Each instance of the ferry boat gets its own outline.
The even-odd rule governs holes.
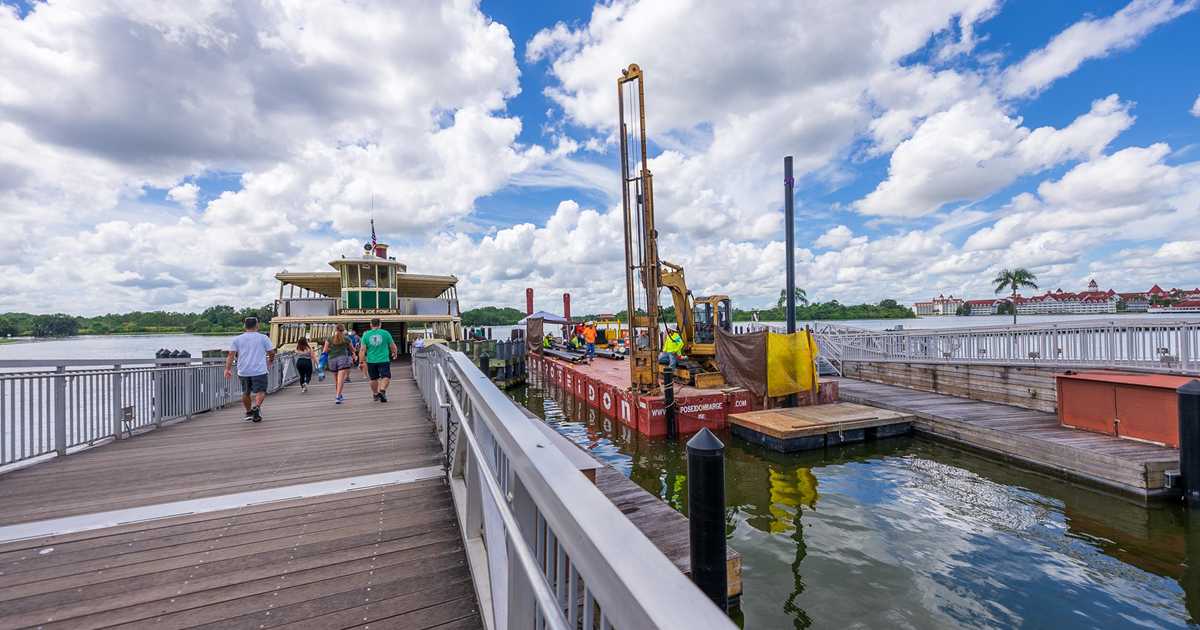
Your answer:
[[[281,271],[274,276],[280,283],[275,315],[271,321],[270,337],[276,348],[285,349],[293,347],[302,336],[318,342],[332,335],[336,325],[340,323],[361,333],[367,329],[372,318],[380,318],[384,328],[391,332],[402,354],[408,354],[409,345],[417,336],[453,340],[463,339],[461,316],[456,290],[457,278],[453,275],[432,275],[408,273],[406,265],[389,256],[387,244],[374,242],[374,237],[357,257],[344,257],[328,262],[335,271],[297,272]]]

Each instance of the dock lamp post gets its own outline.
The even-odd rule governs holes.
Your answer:
[[[688,513],[690,533],[690,560],[692,581],[723,611],[728,611],[728,579],[726,567],[724,445],[708,428],[704,428],[687,442],[688,502]]]
[[[1200,508],[1200,380],[1194,379],[1177,388],[1179,417],[1180,469],[1182,480],[1184,500],[1190,508]]]

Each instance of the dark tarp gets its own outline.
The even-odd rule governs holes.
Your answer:
[[[728,383],[745,388],[760,400],[767,394],[767,331],[763,330],[745,334],[736,334],[725,332],[718,327],[716,343],[717,359],[720,370]]]
[[[539,318],[530,318],[526,320],[526,331],[527,349],[530,354],[536,353],[541,354],[543,349],[542,342],[544,336],[543,327],[543,320]]]

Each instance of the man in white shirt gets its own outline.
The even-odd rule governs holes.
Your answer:
[[[224,374],[227,381],[232,375],[232,367],[236,358],[237,363],[237,372],[240,379],[243,393],[242,400],[246,413],[244,420],[255,422],[261,422],[260,408],[265,399],[268,385],[268,370],[274,359],[275,351],[268,337],[258,332],[258,320],[254,317],[249,317],[244,320],[245,332],[233,340],[227,358]],[[252,404],[252,394],[255,398]]]

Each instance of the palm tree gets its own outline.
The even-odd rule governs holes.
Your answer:
[[[805,289],[798,287],[794,288],[796,304],[801,305],[807,305],[808,303],[807,297]],[[787,295],[786,289],[781,289],[779,297],[777,301],[777,308],[782,308],[786,305]]]
[[[1014,326],[1016,322],[1016,300],[1019,289],[1024,288],[1037,289],[1036,276],[1025,268],[1006,269],[999,272],[992,282],[995,287],[995,293],[999,294],[1006,289],[1011,289],[1012,300],[1011,302]]]

